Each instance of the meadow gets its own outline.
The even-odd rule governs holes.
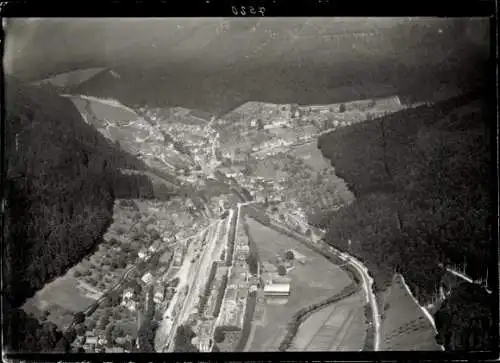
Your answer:
[[[307,165],[311,167],[314,171],[318,172],[327,169],[331,168],[330,162],[324,157],[320,151],[317,146],[317,142],[315,139],[314,141],[297,147],[292,149],[289,153],[295,157],[299,158]]]
[[[74,313],[85,310],[97,299],[99,295],[93,295],[89,294],[82,288],[80,288],[80,281],[73,277],[71,272],[63,276],[56,279],[37,292],[34,297],[26,301],[23,306],[23,310],[36,316],[41,317],[46,314],[47,319],[55,324],[60,328],[63,328],[71,323]]]
[[[320,310],[310,315],[301,325],[294,340],[290,349],[292,351],[334,351],[338,350],[347,351],[358,351],[362,349],[364,341],[366,328],[364,320],[363,309],[363,297],[358,293],[336,303],[331,304]]]
[[[304,264],[298,264],[288,273],[291,278],[291,294],[285,305],[265,305],[265,312],[261,318],[263,320],[255,328],[252,341],[249,345],[248,351],[277,351],[280,344],[286,333],[287,324],[296,312],[302,308],[321,301],[335,294],[351,283],[349,276],[341,269],[319,254],[311,250],[296,240],[265,226],[251,218],[246,218],[251,238],[255,241],[261,261],[274,260],[277,254],[282,254],[289,249],[293,249],[305,256],[308,261]]]
[[[385,318],[382,322],[380,331],[381,335],[380,346],[381,350],[438,350],[440,349],[436,342],[435,337],[436,332],[431,324],[419,307],[412,299],[409,295],[399,279],[395,277],[391,285],[386,291],[384,298],[384,312]]]

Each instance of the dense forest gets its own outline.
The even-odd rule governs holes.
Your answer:
[[[36,87],[23,85],[16,78],[6,78],[5,105],[4,184],[5,211],[4,220],[5,261],[10,262],[3,265],[3,287],[4,309],[16,309],[28,298],[50,281],[59,276],[89,253],[99,241],[112,220],[114,197],[131,198],[151,196],[155,188],[149,179],[140,175],[130,176],[122,175],[119,169],[147,170],[141,161],[118,149],[93,128],[85,123],[70,100],[60,97],[55,88],[49,85]],[[9,346],[14,350],[29,346],[31,351],[37,351],[37,345],[29,345],[26,340],[36,336],[22,332],[22,326],[35,328],[22,311],[12,312],[17,320],[7,320],[5,326],[8,330]],[[41,350],[50,350],[51,346],[43,346]],[[169,193],[163,190],[164,197],[168,197]]]
[[[158,326],[158,322],[154,317],[155,313],[154,292],[151,286],[149,288],[147,302],[148,300],[148,306],[146,306],[146,310],[144,315],[144,319],[138,331],[139,348],[141,352],[154,352],[154,342],[155,332]]]
[[[318,145],[325,157],[331,160],[339,177],[344,179],[356,196],[356,201],[323,219],[319,224],[328,231],[326,238],[329,243],[362,259],[375,277],[376,288],[380,290],[387,286],[394,272],[401,272],[421,303],[428,303],[437,290],[445,271],[440,265],[464,265],[466,273],[474,279],[489,277],[489,286],[495,286],[496,274],[486,272],[494,259],[491,252],[493,215],[491,211],[492,205],[490,130],[487,121],[494,115],[479,90],[433,105],[404,110],[372,121],[365,122],[324,135],[319,140]],[[482,297],[483,309],[479,312],[473,301],[480,298],[472,293],[460,299],[450,298],[437,314],[446,315],[451,311],[462,324],[469,325],[472,314],[468,307],[473,307],[481,319],[492,319],[493,295]],[[490,337],[482,340],[484,349],[496,342]],[[444,323],[440,326],[448,331],[439,333],[447,338],[451,325]],[[447,345],[447,349],[458,349],[458,345]],[[459,303],[466,309],[458,309]]]
[[[494,331],[497,331],[497,326],[491,317],[491,311],[488,311],[491,305],[491,295],[488,295],[480,286],[469,284],[461,284],[454,292],[450,298],[446,300],[441,308],[435,316],[435,322],[438,330],[437,341],[452,350],[478,351],[485,350],[486,347],[494,348],[494,343],[498,344],[498,339],[495,339]]]

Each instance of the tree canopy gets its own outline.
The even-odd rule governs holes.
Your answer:
[[[5,83],[5,102],[7,106],[5,111],[5,154],[10,156],[5,160],[5,218],[4,241],[6,261],[17,261],[4,270],[4,297],[12,308],[20,306],[46,283],[63,274],[90,252],[102,239],[104,233],[112,221],[114,198],[154,197],[155,188],[145,175],[123,175],[121,169],[147,170],[147,166],[141,161],[121,150],[103,136],[91,125],[85,123],[70,99],[61,97],[53,88],[24,85],[16,79],[8,77]],[[50,338],[41,337],[43,351],[50,345],[55,346]],[[10,334],[21,334],[21,330],[12,329]],[[12,336],[12,341],[23,338]],[[61,342],[58,349],[66,345]],[[33,336],[34,332],[23,334]]]
[[[279,265],[278,268],[278,274],[281,276],[285,276],[287,272],[286,267],[283,265]]]
[[[390,281],[395,271],[401,273],[422,304],[430,302],[445,273],[441,265],[466,264],[466,273],[474,279],[485,278],[490,259],[491,211],[489,172],[491,150],[489,132],[484,120],[493,115],[487,103],[475,92],[433,105],[404,110],[369,122],[356,124],[320,137],[318,145],[323,154],[331,160],[337,174],[346,181],[356,196],[356,201],[328,215],[326,241],[342,250],[347,251],[363,261],[374,276],[377,289],[383,289]],[[491,317],[491,311],[483,308],[484,318]],[[494,283],[489,273],[490,287]],[[468,295],[468,299],[475,300],[474,295]]]

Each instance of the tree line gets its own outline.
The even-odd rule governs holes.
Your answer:
[[[158,326],[158,322],[154,318],[155,309],[154,296],[154,290],[152,286],[148,287],[147,295],[148,293],[147,300],[148,304],[145,308],[144,318],[140,327],[138,331],[138,337],[139,347],[140,351],[145,352],[154,352],[154,344],[155,332]]]
[[[213,316],[216,317],[220,314],[220,312],[222,305],[224,296],[228,281],[228,277],[227,272],[226,274],[222,276],[221,283],[215,304]]]
[[[199,309],[199,313],[201,317],[202,316],[206,307],[206,304],[210,296],[212,287],[215,277],[217,270],[217,263],[215,260],[212,264],[208,278],[202,295],[200,295]]]
[[[257,295],[255,291],[253,291],[248,294],[246,304],[243,326],[240,338],[235,348],[235,352],[243,352],[246,345],[251,331],[252,326],[252,322],[256,306],[257,299]]]
[[[313,304],[307,307],[303,308],[293,315],[292,321],[288,323],[287,329],[287,333],[285,337],[280,344],[279,351],[285,351],[289,349],[297,333],[299,328],[302,323],[311,313],[324,307],[329,304],[334,303],[343,299],[359,291],[360,287],[353,283],[343,288],[340,292],[329,298],[328,298],[321,302]]]
[[[197,352],[199,351],[196,346],[192,344],[191,340],[196,336],[191,327],[187,325],[182,325],[177,328],[174,344],[174,352]]]

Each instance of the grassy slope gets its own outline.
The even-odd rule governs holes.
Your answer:
[[[381,350],[440,350],[435,339],[435,333],[433,327],[420,309],[411,298],[402,284],[399,278],[394,278],[387,297],[385,300],[384,318],[381,325]]]

